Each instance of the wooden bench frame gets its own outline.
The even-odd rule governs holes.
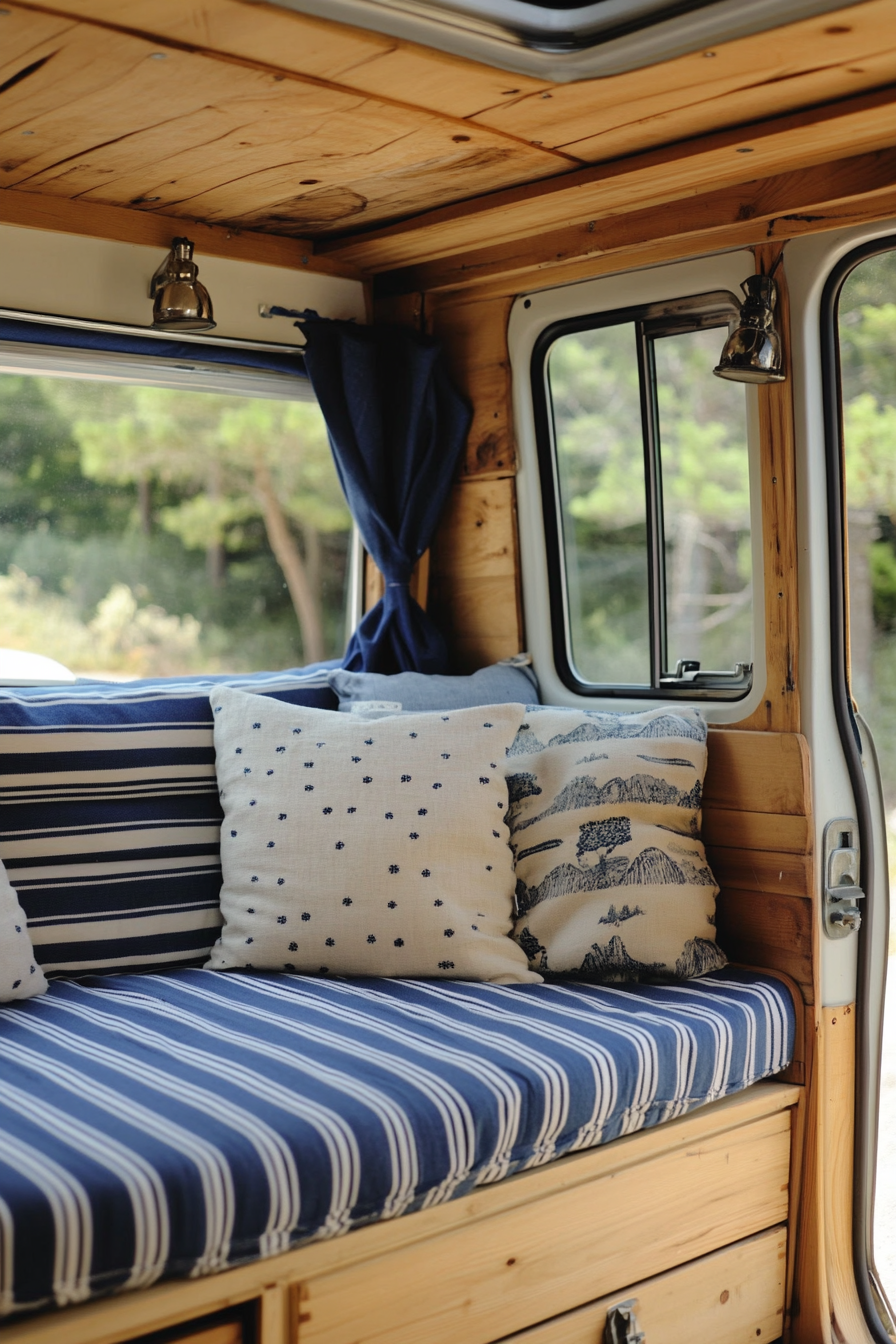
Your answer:
[[[630,1288],[761,1234],[774,1232],[779,1256],[788,1219],[792,1130],[798,1129],[802,1088],[771,1081],[708,1105],[680,1119],[559,1160],[446,1204],[199,1280],[177,1281],[9,1324],[0,1331],[5,1344],[118,1344],[185,1323],[184,1339],[199,1344],[240,1344],[244,1337],[238,1324],[203,1329],[202,1317],[248,1302],[258,1303],[258,1344],[342,1344],[357,1339],[403,1344],[425,1338],[428,1344],[476,1343],[511,1336],[526,1338],[530,1327],[584,1307],[592,1314],[629,1295]],[[780,1334],[793,1271],[789,1255],[772,1314]],[[702,1202],[687,1198],[698,1172],[707,1196]],[[559,1241],[548,1234],[559,1227],[570,1229]],[[428,1265],[427,1284],[414,1271]],[[612,1246],[608,1254],[595,1254],[595,1245]]]
[[[801,1217],[806,1120],[807,1026],[814,1023],[811,815],[807,745],[797,734],[723,731],[710,733],[704,821],[710,857],[720,876],[719,923],[722,940],[733,960],[775,972],[790,985],[797,1009],[797,1042],[793,1063],[779,1082],[758,1085],[671,1122],[562,1159],[444,1205],[200,1280],[173,1282],[0,1327],[2,1344],[118,1344],[252,1300],[258,1303],[258,1344],[351,1344],[356,1339],[403,1344],[425,1337],[427,1344],[480,1344],[516,1333],[547,1344],[571,1339],[632,1286],[692,1266],[680,1285],[716,1272],[714,1263],[698,1270],[702,1258],[789,1223],[786,1281],[780,1309],[788,1311],[796,1267],[794,1231]],[[704,1202],[675,1201],[684,1168],[694,1157],[707,1162],[722,1185],[742,1157],[721,1215]],[[781,1165],[781,1129],[786,1127],[789,1174],[756,1203],[764,1158],[748,1161],[744,1144],[755,1141]],[[440,1277],[438,1311],[431,1318],[412,1288],[425,1264]],[[242,1328],[236,1323],[183,1334],[197,1344],[240,1344]],[[559,1217],[560,1246],[552,1245],[552,1271],[539,1251],[551,1216]],[[572,1313],[544,1336],[546,1319]],[[594,1242],[613,1246],[609,1255],[594,1255]],[[607,1215],[588,1222],[595,1201]],[[564,1266],[554,1285],[557,1256]]]

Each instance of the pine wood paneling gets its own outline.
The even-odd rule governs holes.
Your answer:
[[[454,382],[472,405],[473,415],[462,471],[463,476],[507,475],[516,470],[516,456],[513,436],[510,363],[507,348],[507,329],[512,301],[507,298],[480,303],[434,303],[428,309],[429,325],[433,335],[443,342]]]
[[[327,244],[325,250],[334,251],[369,271],[391,270],[489,245],[498,237],[510,241],[629,211],[636,211],[778,174],[892,146],[896,89],[889,89],[753,125],[740,131],[720,132],[593,168],[576,170],[530,187],[504,190],[460,205],[438,209],[398,225],[375,229],[361,236]]]
[[[781,1334],[784,1305],[787,1245],[787,1229],[780,1227],[760,1234],[653,1279],[630,1285],[625,1290],[509,1338],[505,1344],[594,1344],[603,1339],[608,1310],[624,1299],[635,1298],[637,1324],[651,1344],[681,1344],[683,1315],[690,1339],[718,1344],[744,1344],[751,1339],[773,1340]]]
[[[464,272],[464,285],[446,287],[454,295],[458,290],[477,300],[498,298],[622,272],[725,251],[748,249],[769,240],[787,240],[887,219],[896,215],[896,189],[862,195],[845,201],[778,214],[770,218],[716,226],[710,218],[704,231],[700,226],[702,195],[680,203],[685,231],[638,243],[636,234],[630,246],[623,242],[618,250],[583,253],[577,244],[568,255],[541,256],[539,239],[525,239],[510,245],[520,251],[513,253],[523,261],[537,251],[534,265],[522,264],[519,270],[503,274],[500,267],[492,277],[486,276],[475,281],[475,288],[465,282],[475,274],[477,251],[472,251],[470,270]],[[402,268],[374,277],[377,287],[391,285],[394,275],[398,286],[404,285]],[[628,215],[621,215],[618,222],[623,229]],[[575,230],[588,231],[588,224],[574,226]],[[462,259],[454,258],[451,264],[460,266]],[[549,245],[552,235],[543,235]],[[601,222],[595,220],[595,232]],[[749,216],[749,202],[744,211]]]
[[[55,0],[51,7],[61,14],[90,19],[151,38],[344,85],[389,100],[398,100],[460,119],[467,118],[511,136],[568,150],[592,160],[616,157],[724,127],[845,96],[892,81],[896,77],[895,0],[876,0],[716,46],[710,59],[700,51],[649,68],[561,85],[460,60],[427,48],[275,8],[243,4],[231,0],[103,0]]]
[[[762,1083],[672,1121],[476,1190],[447,1204],[356,1230],[347,1236],[312,1244],[279,1256],[195,1280],[166,1281],[136,1295],[128,1293],[3,1325],[4,1344],[115,1344],[237,1304],[261,1298],[262,1344],[286,1344],[294,1335],[299,1308],[304,1309],[297,1285],[376,1258],[379,1264],[394,1263],[391,1253],[418,1247],[432,1247],[448,1233],[492,1225],[514,1209],[520,1217],[538,1201],[548,1201],[565,1193],[579,1191],[582,1204],[597,1182],[612,1186],[617,1175],[679,1156],[700,1152],[710,1142],[715,1152],[725,1151],[724,1135],[734,1138],[776,1120],[783,1125],[801,1095],[799,1087],[775,1083]],[[290,1321],[285,1314],[291,1297],[296,1310]],[[365,1318],[362,1300],[358,1319]],[[630,1274],[618,1282],[632,1283]],[[747,1161],[750,1179],[755,1168]],[[776,1201],[787,1192],[778,1189]]]
[[[674,255],[729,246],[745,246],[834,227],[896,212],[896,150],[888,149],[760,179],[648,209],[614,215],[507,242],[501,241],[461,254],[381,274],[377,279],[377,293],[381,296],[411,292],[470,291],[468,297],[477,298],[487,284],[491,293],[499,279],[507,290],[545,286],[643,263],[642,252],[660,261]]]
[[[740,727],[771,729],[800,733],[799,667],[798,548],[793,407],[793,383],[790,350],[790,328],[786,265],[779,265],[784,244],[771,243],[755,249],[756,270],[760,273],[775,273],[778,298],[776,323],[782,339],[786,382],[758,386],[761,475],[761,513],[763,525],[763,575],[766,635],[766,689],[764,701]]]
[[[722,888],[736,888],[749,891],[761,891],[774,895],[808,897],[812,890],[814,866],[811,855],[729,848],[717,845],[712,848],[711,863],[713,873]]]
[[[0,24],[14,42],[0,51],[0,160],[1,186],[288,235],[318,234],[413,213],[504,184],[526,182],[566,168],[569,159],[499,132],[336,84],[171,45],[91,23],[64,23],[12,4]],[[23,50],[32,29],[36,40]]]
[[[0,189],[0,223],[158,247],[167,251],[173,237],[184,231],[184,219],[112,206],[92,204],[52,195]],[[199,257],[203,254],[358,279],[359,272],[333,259],[314,255],[313,243],[309,240],[234,229],[189,220],[188,227]]]
[[[442,341],[453,379],[472,407],[473,417],[459,482],[455,486],[433,542],[430,583],[430,610],[448,640],[455,672],[467,673],[522,650],[524,638],[520,587],[515,482],[516,455],[513,435],[510,370],[506,336],[510,302],[502,299],[490,302],[421,304],[419,310],[430,331]]]
[[[807,742],[797,733],[711,730],[708,743],[708,765],[704,792],[703,831],[709,861],[721,889],[717,902],[717,931],[719,942],[733,961],[782,972],[797,982],[805,1003],[813,1003],[816,995],[814,957],[816,921],[811,788]]]
[[[717,901],[717,934],[719,943],[735,961],[783,972],[796,981],[807,1003],[814,1002],[813,961],[812,957],[814,912],[813,903],[807,899],[727,888],[722,890]]]
[[[707,809],[704,813],[703,832],[707,846],[721,845],[727,848],[787,852],[797,855],[805,855],[810,849],[810,830],[807,818],[763,813]]]
[[[779,813],[791,816],[805,816],[810,806],[808,745],[803,737],[792,733],[756,732],[732,734],[729,730],[711,730],[709,737],[709,757],[703,796],[704,807],[736,809],[740,811]]]
[[[709,56],[700,50],[649,69],[635,70],[601,80],[588,80],[552,87],[548,101],[534,91],[480,114],[477,120],[526,138],[541,138],[546,145],[563,148],[588,161],[621,156],[648,147],[787,112],[793,108],[849,96],[863,89],[883,85],[896,78],[896,4],[891,0],[874,0],[834,14],[829,13],[713,47]]]
[[[382,35],[328,22],[272,6],[251,5],[232,0],[150,0],[53,0],[54,10],[174,44],[286,70],[296,74],[345,85],[364,92],[463,119],[513,98],[550,87],[547,81],[505,72]]]
[[[246,1338],[242,1326],[239,1322],[230,1322],[208,1328],[200,1328],[197,1332],[188,1327],[185,1333],[177,1335],[169,1344],[244,1344]]]
[[[456,484],[432,547],[429,610],[447,638],[456,672],[469,672],[520,651],[523,642],[518,579],[515,485],[512,477],[481,481],[473,479]]]
[[[611,1179],[566,1191],[527,1207],[390,1256],[388,1266],[374,1261],[303,1284],[301,1344],[416,1344],[423,1338],[430,1344],[482,1344],[645,1277],[787,1219],[790,1151],[790,1116],[785,1112],[706,1140],[699,1145],[619,1170]],[[365,1303],[360,1321],[357,1303]]]

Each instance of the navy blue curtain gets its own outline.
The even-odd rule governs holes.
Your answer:
[[[439,344],[404,328],[365,326],[303,314],[299,325],[306,336],[305,367],[325,418],[342,487],[366,547],[386,579],[385,596],[366,614],[350,640],[343,666],[354,671],[441,673],[448,669],[446,642],[432,620],[410,595],[408,585],[415,562],[430,544],[457,469],[469,428],[472,412],[450,383]]]

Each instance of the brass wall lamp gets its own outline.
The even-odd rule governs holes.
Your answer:
[[[773,276],[774,266],[770,275],[756,274],[750,276],[740,285],[746,297],[739,314],[738,323],[726,340],[718,366],[713,371],[716,376],[738,382],[763,384],[781,382],[786,378],[780,337],[774,325],[774,310],[777,299],[777,289]]]
[[[152,328],[164,331],[206,331],[215,328],[212,303],[208,291],[198,279],[198,266],[193,260],[194,243],[186,237],[177,237],[172,240],[171,250],[151,279],[149,295],[154,300]]]

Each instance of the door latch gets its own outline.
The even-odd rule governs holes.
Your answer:
[[[854,819],[842,818],[828,822],[824,832],[824,928],[828,938],[839,939],[859,930],[861,923],[861,914],[857,904],[866,895],[859,886],[860,862],[860,849],[857,824]]]
[[[637,1299],[629,1299],[610,1308],[607,1313],[603,1339],[603,1344],[643,1344],[645,1334],[639,1329],[635,1314]]]

